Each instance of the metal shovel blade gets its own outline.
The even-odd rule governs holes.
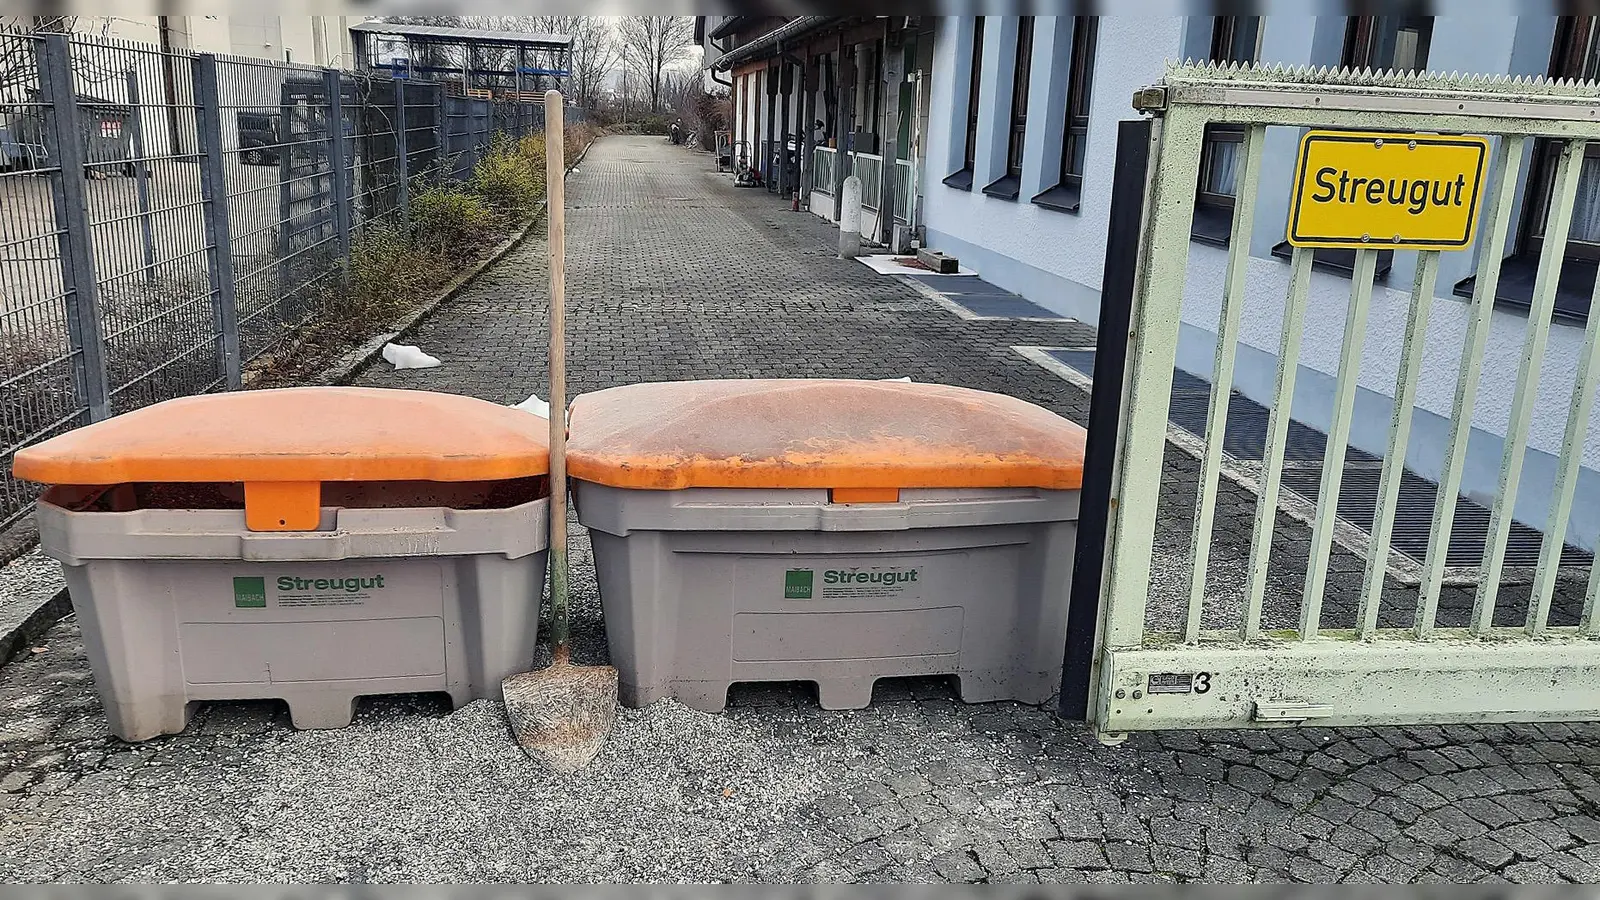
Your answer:
[[[502,683],[507,714],[516,740],[529,757],[562,774],[572,774],[586,766],[598,753],[614,723],[618,696],[618,675],[615,668],[608,666],[576,666],[559,657],[551,666],[539,671],[519,673],[508,677]]]

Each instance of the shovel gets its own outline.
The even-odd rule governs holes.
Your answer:
[[[586,766],[598,752],[614,722],[618,693],[618,674],[613,667],[575,666],[569,659],[569,593],[567,533],[566,440],[564,214],[564,140],[562,95],[553,89],[545,94],[545,123],[547,170],[547,210],[550,281],[550,556],[553,663],[542,671],[513,674],[503,681],[504,702],[515,737],[528,756],[563,774],[570,774]]]

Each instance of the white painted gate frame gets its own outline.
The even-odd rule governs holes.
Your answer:
[[[1600,718],[1600,625],[1595,614],[1600,582],[1591,574],[1581,621],[1576,627],[1547,625],[1563,542],[1545,541],[1524,626],[1496,627],[1491,621],[1566,240],[1543,242],[1484,563],[1469,628],[1438,628],[1436,612],[1483,352],[1506,236],[1513,225],[1518,166],[1533,136],[1562,139],[1547,235],[1567,235],[1586,141],[1600,139],[1600,91],[1595,85],[1503,76],[1475,77],[1201,65],[1172,67],[1160,86],[1139,91],[1134,106],[1157,115],[1128,347],[1090,707],[1096,730],[1108,740],[1128,731],[1173,728],[1572,720]],[[1183,633],[1147,633],[1146,618],[1171,388],[1204,132],[1210,122],[1246,125],[1211,384],[1231,386],[1266,126],[1479,134],[1496,138],[1478,230],[1480,253],[1452,414],[1451,432],[1414,624],[1407,628],[1378,628],[1383,577],[1438,264],[1438,251],[1420,252],[1356,629],[1320,629],[1320,616],[1367,312],[1379,245],[1357,251],[1298,630],[1263,632],[1261,618],[1312,258],[1310,249],[1294,249],[1240,625],[1225,632],[1201,630],[1207,570],[1229,390],[1213,388],[1201,464],[1192,547],[1195,563]],[[1564,535],[1600,366],[1600,313],[1589,317],[1545,535]]]

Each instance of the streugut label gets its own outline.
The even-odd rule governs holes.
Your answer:
[[[1454,181],[1422,178],[1365,177],[1353,174],[1350,169],[1329,165],[1318,168],[1314,177],[1317,189],[1310,198],[1313,203],[1333,202],[1355,204],[1402,206],[1412,215],[1420,215],[1431,206],[1463,206],[1466,175],[1458,173]]]
[[[825,584],[895,584],[915,582],[919,573],[916,569],[901,570],[872,571],[846,570],[825,570],[823,579]]]
[[[307,578],[291,576],[281,576],[277,578],[277,587],[279,591],[344,591],[350,593],[383,588],[384,576],[380,574],[369,577]]]
[[[920,570],[915,567],[897,567],[893,568],[879,568],[787,569],[784,574],[783,595],[786,600],[823,600],[903,598],[920,587]]]
[[[1309,131],[1301,140],[1288,227],[1288,242],[1295,247],[1377,249],[1462,249],[1471,244],[1479,214],[1488,150],[1487,139],[1479,136],[1333,131]]]

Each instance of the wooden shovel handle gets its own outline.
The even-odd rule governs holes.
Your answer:
[[[550,542],[552,617],[552,640],[557,654],[564,654],[569,635],[568,592],[566,441],[565,303],[564,140],[563,98],[559,91],[551,90],[545,93],[545,135],[547,210],[547,239],[550,281],[549,313],[550,323],[549,363]]]

